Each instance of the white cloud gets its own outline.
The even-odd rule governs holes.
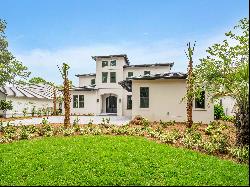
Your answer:
[[[73,80],[74,85],[78,85],[77,78],[73,75],[77,74],[95,72],[95,63],[90,56],[98,55],[127,54],[131,64],[161,63],[172,62],[176,62],[172,71],[179,71],[186,72],[187,66],[187,59],[184,50],[186,50],[186,45],[187,41],[171,40],[168,39],[151,43],[145,44],[131,42],[115,44],[97,44],[91,45],[70,47],[54,50],[49,50],[35,49],[30,51],[20,52],[14,52],[14,55],[26,65],[32,73],[32,76],[40,76],[49,81],[53,81],[59,84],[63,83],[56,65],[60,65],[64,62],[68,63],[71,67],[70,72],[70,79]],[[207,47],[216,42],[217,43],[222,41],[224,37],[224,33],[220,33],[216,36],[208,37],[207,36],[197,37],[197,42],[194,54],[194,64],[199,63],[198,59],[205,56]]]

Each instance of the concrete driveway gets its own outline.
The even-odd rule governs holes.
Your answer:
[[[87,124],[92,120],[93,120],[92,123],[95,124],[99,124],[101,123],[103,118],[110,118],[110,124],[119,125],[124,125],[130,121],[131,119],[130,117],[120,116],[78,116],[79,121],[79,124]],[[39,118],[33,117],[35,118],[25,119],[19,119],[9,122],[13,125],[26,125],[41,124],[43,118]],[[63,123],[64,121],[64,116],[47,116],[49,117],[45,117],[49,122],[50,123]],[[70,119],[71,123],[73,123],[74,119],[78,118],[77,117],[77,116],[71,116]],[[7,123],[7,122],[2,122],[4,123],[4,127]]]

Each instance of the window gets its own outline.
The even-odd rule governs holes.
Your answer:
[[[205,91],[203,91],[200,93],[200,97],[199,98],[195,98],[195,108],[200,108],[205,109]]]
[[[91,79],[91,85],[95,85],[95,79]]]
[[[128,72],[128,77],[132,77],[133,76],[133,72]]]
[[[84,108],[84,95],[79,95],[79,108]]]
[[[114,60],[110,62],[110,66],[116,66],[116,60]]]
[[[110,72],[110,83],[116,83],[116,72]]]
[[[150,75],[150,71],[144,71],[144,75]]]
[[[149,108],[149,87],[140,87],[140,108]]]
[[[127,109],[132,109],[132,95],[127,95]]]
[[[107,83],[108,73],[109,72],[102,72],[102,83]]]
[[[78,108],[78,95],[73,95],[73,108]]]
[[[102,67],[108,66],[108,61],[102,61]]]

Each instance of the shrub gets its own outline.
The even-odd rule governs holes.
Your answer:
[[[202,143],[202,138],[200,133],[195,130],[191,128],[189,129],[187,129],[184,134],[182,141],[183,145],[188,148],[195,148],[200,147],[201,141]]]
[[[21,126],[20,129],[19,135],[19,139],[30,139],[32,136],[30,132],[26,126]]]
[[[234,123],[235,121],[235,116],[229,116],[225,115],[224,117],[223,115],[221,119],[224,121],[228,121]]]
[[[63,129],[62,132],[64,136],[69,136],[73,134],[74,133],[74,129],[72,128],[65,128],[67,129]]]
[[[41,128],[39,130],[39,134],[43,136],[53,136],[53,126],[50,124],[49,124],[47,119],[45,118],[43,118]]]
[[[0,110],[7,111],[8,110],[12,110],[13,108],[12,101],[0,100]]]
[[[32,118],[33,117],[34,117],[36,113],[36,107],[34,105],[31,111]]]
[[[22,111],[23,113],[24,118],[26,116],[28,112],[28,108],[26,106],[25,109],[24,107]]]
[[[225,115],[224,112],[223,107],[221,105],[217,104],[215,104],[214,107],[214,118],[217,119],[221,119],[223,115],[224,116]]]
[[[215,148],[215,150],[219,151],[221,153],[226,153],[228,149],[227,149],[229,144],[228,141],[228,136],[224,134],[220,134],[218,133],[214,135],[211,138],[211,143],[214,144]]]
[[[167,128],[165,127],[175,125],[175,121],[169,121],[165,122],[161,120],[160,119],[160,124],[163,128]]]
[[[144,127],[145,128],[150,126],[150,123],[147,119],[143,118],[142,120],[142,124]]]
[[[230,148],[229,151],[231,155],[239,161],[242,162],[248,162],[249,160],[249,146],[246,146],[242,147],[238,147]]]
[[[80,127],[79,124],[80,118],[79,120],[78,116],[74,119],[73,124],[73,128],[74,128],[76,132],[80,131]]]

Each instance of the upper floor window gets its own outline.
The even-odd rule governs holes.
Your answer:
[[[79,108],[84,108],[84,95],[79,95]]]
[[[110,63],[110,66],[116,66],[116,60],[112,60]]]
[[[149,108],[149,87],[140,87],[140,108]]]
[[[200,97],[199,98],[195,98],[195,108],[198,108],[205,109],[205,91],[203,91],[200,93]]]
[[[144,71],[144,75],[150,75],[150,71]]]
[[[102,83],[107,83],[108,73],[109,72],[102,72]]]
[[[127,95],[127,109],[132,109],[132,95]]]
[[[108,66],[108,61],[102,61],[102,67]]]
[[[91,85],[95,85],[95,79],[91,79]]]
[[[110,72],[110,83],[116,83],[116,72]]]
[[[133,72],[128,72],[128,77],[132,77],[133,76]]]
[[[73,95],[73,108],[78,108],[78,95]]]

